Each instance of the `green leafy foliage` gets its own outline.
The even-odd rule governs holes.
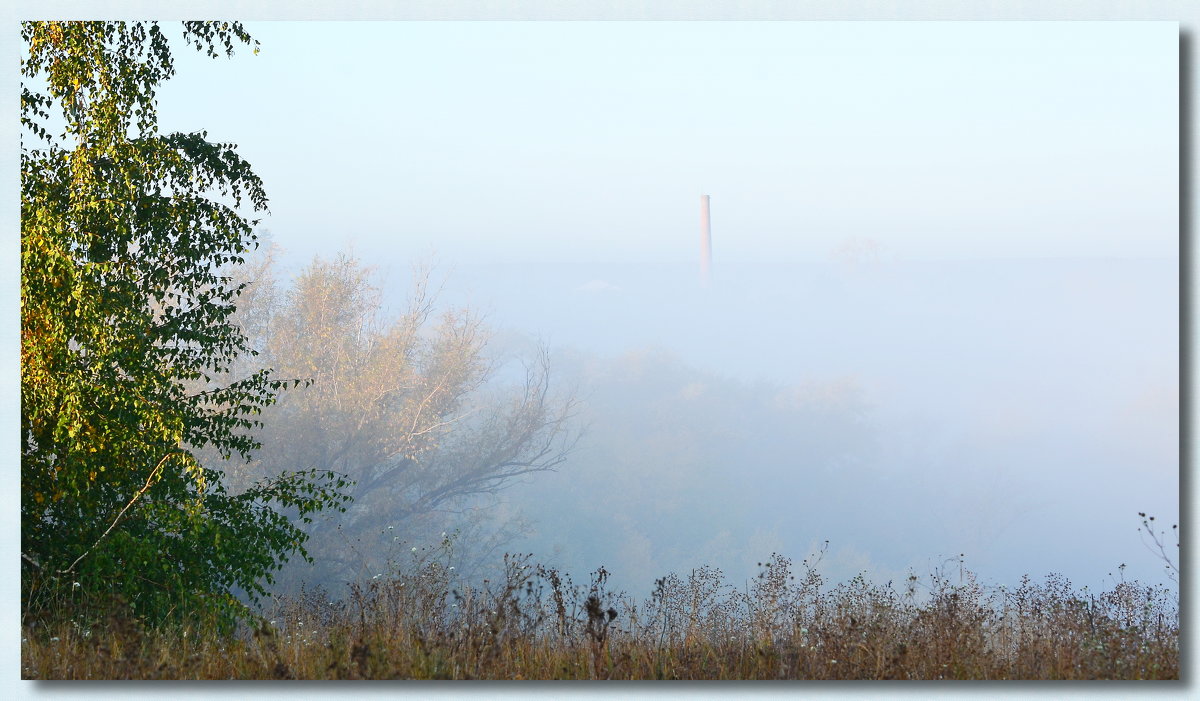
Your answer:
[[[283,506],[302,520],[321,508],[344,508],[346,480],[331,471],[290,472],[234,495],[224,488],[220,473],[201,465],[194,452],[208,448],[228,457],[250,458],[259,415],[284,388],[302,381],[277,379],[266,369],[225,385],[219,379],[239,355],[254,352],[230,317],[242,288],[219,272],[258,244],[243,210],[266,211],[267,198],[261,181],[231,143],[209,143],[206,133],[158,133],[155,88],[174,73],[168,41],[156,23],[28,22],[23,24],[21,190],[22,579],[27,617],[49,616],[67,593],[83,590],[92,602],[119,600],[148,621],[203,614],[229,623],[247,610],[232,594],[239,589],[255,597],[290,553],[305,557],[304,532],[275,509]],[[183,39],[211,55],[232,54],[235,43],[255,43],[238,23],[186,22]]]

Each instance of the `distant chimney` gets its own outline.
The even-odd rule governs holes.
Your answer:
[[[711,284],[712,252],[711,224],[710,219],[710,195],[701,195],[701,283],[706,287]]]

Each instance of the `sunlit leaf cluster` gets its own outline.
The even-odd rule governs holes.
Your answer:
[[[284,387],[300,383],[260,370],[232,383],[220,379],[238,356],[253,353],[240,329],[229,320],[243,288],[219,272],[257,245],[249,213],[266,211],[264,185],[231,143],[211,143],[206,134],[158,132],[156,87],[174,74],[170,43],[154,22],[27,22],[22,25],[21,263],[22,549],[27,613],[50,608],[60,587],[76,583],[96,599],[119,599],[150,619],[187,612],[234,614],[242,609],[229,592],[236,587],[254,595],[289,553],[302,550],[303,533],[270,505],[296,507],[303,514],[344,503],[341,478],[329,472],[292,473],[235,496],[226,492],[219,473],[200,465],[194,452],[209,448],[228,458],[249,458],[260,414]],[[238,23],[186,22],[182,39],[210,55],[232,54],[235,44],[256,44]]]

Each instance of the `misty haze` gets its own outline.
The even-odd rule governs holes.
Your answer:
[[[25,24],[27,92],[22,145],[23,675],[321,678],[1177,678],[1180,481],[1179,34],[1175,23],[449,23],[185,23],[185,42],[115,25]],[[169,46],[176,78],[149,52],[147,85],[113,97],[64,36],[96,41],[100,53]],[[165,636],[122,657],[90,637],[95,629],[134,642],[125,614]]]
[[[850,258],[836,248],[825,261],[715,265],[712,285],[701,282],[698,243],[695,264],[517,264],[441,266],[441,304],[479,310],[493,331],[488,357],[511,370],[543,344],[551,350],[554,387],[573,390],[582,403],[574,420],[585,433],[556,472],[525,477],[486,504],[524,525],[502,549],[532,553],[581,575],[604,564],[624,588],[641,592],[667,571],[683,571],[700,563],[719,566],[737,582],[750,578],[773,551],[800,560],[830,541],[823,565],[838,579],[859,573],[899,581],[910,571],[923,572],[964,555],[969,566],[996,583],[1015,583],[1022,574],[1058,572],[1094,588],[1110,582],[1123,562],[1129,575],[1158,581],[1162,564],[1136,540],[1136,512],[1176,514],[1178,495],[1178,269],[1175,260],[1071,258],[898,261],[878,252]],[[408,276],[398,261],[378,277],[391,279],[387,306],[400,309]],[[1113,544],[1126,543],[1124,554],[1114,557]]]

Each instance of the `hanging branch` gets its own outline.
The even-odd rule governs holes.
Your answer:
[[[101,534],[97,540],[66,569],[58,570],[58,574],[69,574],[75,566],[95,548],[113,529],[128,510],[149,488],[169,457],[179,453],[179,451],[170,451],[162,457],[151,472],[145,484],[121,510],[107,529]]]

